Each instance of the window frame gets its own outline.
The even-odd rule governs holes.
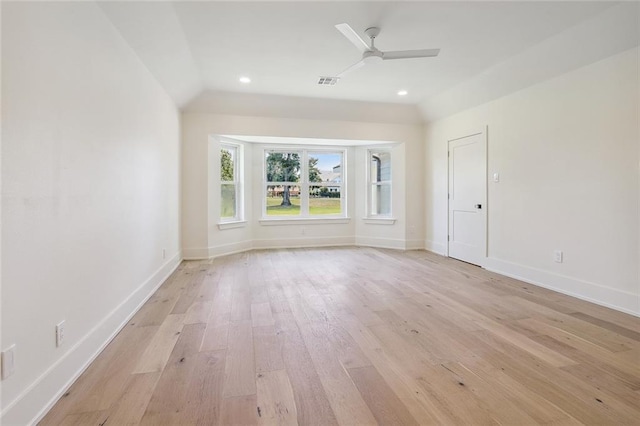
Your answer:
[[[327,147],[292,145],[283,146],[264,146],[262,152],[261,202],[262,206],[261,222],[295,221],[316,222],[348,219],[347,212],[346,170],[347,156],[347,149],[340,147]],[[267,199],[268,187],[273,185],[280,186],[285,185],[296,186],[300,187],[300,215],[267,215]],[[266,162],[268,153],[298,153],[300,157],[300,178],[298,182],[267,181],[267,166]],[[310,153],[340,154],[341,179],[339,184],[332,182],[309,182],[309,157]],[[311,215],[309,209],[309,188],[314,186],[325,187],[340,187],[340,206],[341,212],[337,214]]]
[[[220,169],[218,175],[218,187],[220,198],[220,203],[218,211],[219,220],[219,224],[227,224],[240,223],[244,222],[244,170],[243,165],[244,153],[242,144],[224,140],[219,140],[218,160]],[[233,183],[235,190],[235,217],[222,217],[222,191],[223,185],[228,185]],[[223,181],[221,176],[222,172],[221,167],[221,151],[224,149],[235,151],[235,158],[232,154],[233,163],[234,181]]]
[[[365,219],[370,220],[391,220],[395,221],[393,215],[393,158],[392,148],[368,148],[366,155],[366,183],[367,187],[366,194]],[[371,176],[371,165],[375,154],[380,152],[389,153],[389,180],[372,181]],[[372,209],[373,187],[375,186],[388,186],[389,190],[389,212],[384,214],[374,214]]]

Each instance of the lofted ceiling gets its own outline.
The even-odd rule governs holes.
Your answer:
[[[345,2],[269,2],[152,2],[105,2],[99,4],[109,19],[179,106],[184,107],[204,93],[214,92],[302,98],[319,98],[376,103],[390,103],[433,106],[435,101],[450,101],[449,92],[456,93],[478,78],[521,57],[523,53],[581,27],[587,28],[586,33],[563,47],[563,58],[544,57],[544,52],[537,52],[541,67],[540,78],[521,64],[520,79],[507,90],[517,90],[519,84],[532,84],[526,79],[546,78],[587,61],[593,61],[637,44],[637,16],[624,22],[634,28],[620,30],[620,22],[629,11],[619,11],[609,26],[618,30],[617,39],[595,53],[582,45],[607,36],[597,26],[585,27],[585,23],[594,22],[622,6],[614,2]],[[318,86],[317,80],[320,75],[335,75],[360,59],[360,53],[333,26],[343,22],[349,23],[364,39],[364,29],[373,25],[382,28],[375,45],[382,50],[404,50],[440,47],[441,53],[437,58],[397,60],[368,65],[345,76],[336,86]],[[244,86],[238,80],[240,76],[250,76],[252,83]],[[399,97],[396,92],[401,89],[409,91],[407,96]],[[496,93],[503,89],[497,82],[483,84],[497,86]],[[466,98],[469,90],[455,96]]]

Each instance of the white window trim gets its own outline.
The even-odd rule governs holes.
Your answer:
[[[232,229],[245,227],[247,225],[247,221],[245,220],[241,220],[237,221],[231,221],[219,222],[217,225],[220,230]]]
[[[271,226],[294,225],[303,225],[344,224],[350,223],[351,218],[347,217],[313,217],[292,219],[285,216],[281,216],[278,218],[259,219],[261,225]]]
[[[266,225],[307,224],[338,223],[344,220],[347,224],[350,219],[347,214],[347,193],[346,189],[347,173],[346,167],[347,159],[347,149],[338,147],[315,147],[296,145],[288,145],[284,146],[264,146],[262,157],[262,216],[259,220],[259,224]],[[318,186],[334,187],[339,185],[328,182],[309,182],[308,169],[308,163],[309,153],[340,153],[342,157],[341,162],[341,173],[340,192],[341,214],[313,216],[309,214],[309,186]],[[300,187],[300,215],[296,216],[267,216],[266,211],[266,201],[267,187],[273,185],[287,185]],[[266,182],[266,157],[269,152],[284,153],[298,153],[301,159],[300,176],[300,182]]]
[[[391,177],[393,172],[393,154],[391,148],[371,148],[366,150],[366,202],[365,210],[366,215],[363,219],[366,224],[378,224],[393,225],[396,220],[393,216],[393,180],[374,182],[371,181],[371,162],[372,154],[378,152],[385,152],[389,153],[391,161]],[[371,189],[374,184],[381,186],[384,185],[389,185],[390,190],[389,203],[389,214],[373,215],[371,211]]]
[[[397,219],[393,217],[388,217],[384,216],[386,217],[366,217],[362,218],[362,219],[365,224],[380,225],[394,225]]]
[[[234,184],[236,189],[236,214],[234,217],[222,218],[219,205],[218,214],[219,219],[218,226],[220,230],[236,228],[246,226],[246,222],[244,219],[244,148],[242,144],[232,142],[224,139],[219,139],[218,162],[220,162],[220,151],[223,149],[234,149],[236,154],[234,165],[234,181],[221,181],[221,171],[218,175],[218,189],[220,196],[220,204],[222,204],[222,185],[227,184]]]

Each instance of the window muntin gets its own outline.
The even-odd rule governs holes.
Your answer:
[[[264,216],[271,218],[281,216],[290,217],[294,216],[303,218],[346,217],[343,177],[345,151],[313,149],[275,150],[266,149],[264,159],[265,175],[264,198]]]
[[[390,217],[392,212],[391,207],[392,194],[391,177],[391,150],[368,150],[368,192],[367,215],[372,218],[379,217]]]
[[[220,145],[220,218],[221,222],[237,221],[242,220],[242,210],[240,160],[240,146],[224,143]]]

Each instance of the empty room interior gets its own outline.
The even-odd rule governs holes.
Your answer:
[[[1,425],[411,425],[640,424],[640,3],[631,1],[501,2],[467,1],[104,1],[1,1],[1,336]]]

